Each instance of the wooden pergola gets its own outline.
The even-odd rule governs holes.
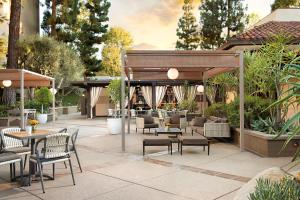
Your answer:
[[[176,80],[202,80],[205,88],[205,83],[207,79],[222,73],[229,72],[235,69],[239,69],[239,85],[240,107],[240,149],[244,150],[244,76],[243,55],[243,51],[181,51],[173,50],[175,51],[163,50],[130,50],[122,54],[122,122],[122,151],[125,151],[125,117],[124,113],[125,105],[125,75],[129,81],[127,81],[129,87],[131,80],[168,80],[167,72],[171,68],[176,68],[180,74]]]
[[[22,69],[0,69],[0,87],[4,87],[3,82],[5,80],[10,80],[12,83],[10,87],[17,88],[21,89],[20,90],[20,99],[21,105],[20,103],[21,119],[21,127],[23,130],[25,125],[24,118],[24,88],[39,87],[51,87],[51,83],[52,84],[52,88],[54,92],[55,86],[55,79],[51,77],[39,74],[28,70]],[[53,117],[53,121],[55,121],[55,95],[53,95],[52,104]]]

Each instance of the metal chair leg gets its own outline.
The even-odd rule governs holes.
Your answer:
[[[43,171],[41,165],[41,164],[38,160],[38,163],[37,163],[40,173],[41,184],[43,192],[44,193],[45,193],[44,184],[43,175]]]
[[[52,166],[52,173],[53,177],[52,177],[54,181],[55,179],[55,163],[53,163]]]
[[[32,167],[30,165],[31,164],[30,161],[29,159],[29,175],[28,174],[29,178],[29,183],[28,183],[30,187],[31,185],[31,180],[32,172],[31,171]]]
[[[26,167],[26,163],[28,155],[26,153],[24,161],[24,170]]]
[[[23,174],[23,161],[21,158],[20,163],[20,179],[21,185],[22,187],[24,183]]]
[[[75,185],[75,181],[74,177],[73,170],[71,162],[71,160],[69,157],[69,163],[72,177],[73,183],[73,185]]]
[[[64,162],[65,167],[67,170],[67,165],[65,161]]]
[[[74,145],[74,150],[77,161],[81,172],[82,174],[82,169],[81,165],[77,151]]]
[[[14,175],[12,174],[13,168],[11,163],[10,165],[10,179],[12,183],[13,179],[12,177]]]

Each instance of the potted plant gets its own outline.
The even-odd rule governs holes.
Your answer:
[[[108,94],[115,108],[115,112],[113,112],[113,118],[108,118],[107,121],[107,125],[109,130],[111,134],[120,134],[122,130],[122,120],[120,117],[120,113],[116,112],[118,107],[122,108],[121,107],[121,79],[113,79],[115,80],[111,80],[108,86],[107,91],[108,89]]]
[[[45,110],[48,110],[49,105],[52,101],[53,96],[52,95],[51,91],[46,87],[43,87],[35,91],[35,97],[36,101],[40,103],[41,105],[41,114],[40,112],[37,116],[38,121],[42,124],[46,123],[48,118],[47,115],[48,117],[47,113],[44,113]]]

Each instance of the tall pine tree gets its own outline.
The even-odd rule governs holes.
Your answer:
[[[198,28],[196,21],[196,19],[192,12],[193,11],[192,0],[184,0],[183,11],[184,11],[183,15],[179,20],[178,24],[177,33],[178,39],[176,43],[176,49],[191,50],[197,49],[199,45],[200,39]]]
[[[248,17],[245,12],[248,7],[244,7],[243,2],[245,0],[205,0],[199,8],[200,12],[200,32],[202,39],[201,43],[201,47],[205,49],[215,49],[219,47],[223,43],[225,39],[231,37],[232,35],[243,31],[246,26],[248,22]]]
[[[73,46],[72,42],[76,40],[78,28],[77,18],[78,18],[80,7],[82,6],[82,2],[79,0],[46,0],[45,2],[46,8],[41,26],[43,30],[47,35],[51,36],[60,41],[71,44]]]
[[[223,0],[207,0],[202,3],[202,4],[199,9],[200,11],[200,26],[201,44],[201,48],[206,49],[215,49],[221,45],[223,43],[224,39],[222,36],[223,29],[225,25],[226,15],[227,14],[223,11],[226,9],[226,5]]]
[[[85,76],[94,76],[96,71],[97,73],[101,68],[101,60],[97,58],[96,54],[99,50],[98,46],[104,42],[104,34],[107,32],[108,26],[107,22],[109,21],[108,14],[111,3],[106,0],[89,0],[85,5],[89,13],[89,20],[87,20],[82,24],[78,39],[78,49],[82,60],[86,68],[85,72]]]

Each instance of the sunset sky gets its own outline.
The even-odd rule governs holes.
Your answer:
[[[183,0],[111,0],[110,16],[110,26],[121,26],[130,32],[134,39],[134,49],[174,49],[175,43],[177,38],[176,35],[177,22],[182,13],[182,9],[181,9]],[[245,2],[248,6],[248,13],[254,12],[263,17],[270,13],[270,6],[275,0],[246,0]],[[195,6],[195,14],[198,19],[199,15],[198,9],[199,5],[199,0],[196,0]]]

